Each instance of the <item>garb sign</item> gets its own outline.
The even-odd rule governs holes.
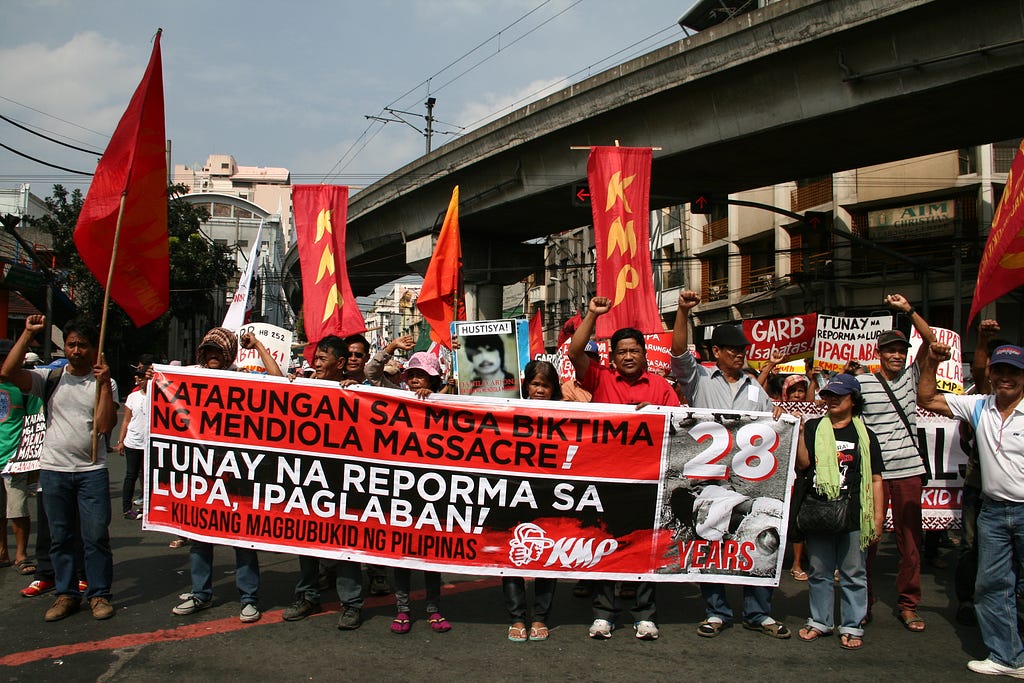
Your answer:
[[[447,396],[419,400],[409,393],[362,386],[343,389],[330,383],[157,365],[151,392],[151,430],[146,467],[145,528],[231,545],[408,567],[477,574],[778,584],[785,538],[785,515],[796,426],[767,416],[696,413],[688,410]]]
[[[757,369],[770,359],[773,353],[781,353],[789,360],[810,358],[814,354],[817,314],[810,314],[786,317],[743,321],[743,331],[750,344],[747,353],[747,359],[750,365]]]

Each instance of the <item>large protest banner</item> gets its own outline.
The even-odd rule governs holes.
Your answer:
[[[818,315],[814,351],[814,368],[834,372],[842,372],[849,361],[855,361],[870,372],[879,372],[880,363],[876,355],[876,339],[881,332],[892,329],[892,316],[854,317],[844,317],[824,315]]]
[[[796,426],[794,419],[774,421],[768,414],[715,414],[679,409],[443,396],[420,400],[410,393],[362,386],[342,389],[333,383],[157,365],[151,391],[151,430],[145,473],[144,528],[238,546],[425,569],[481,574],[675,581],[712,581],[777,586],[782,563]]]

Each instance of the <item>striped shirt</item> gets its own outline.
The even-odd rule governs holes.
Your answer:
[[[885,390],[875,375],[866,373],[858,376],[865,404],[863,415],[864,422],[877,437],[881,448],[885,469],[882,475],[883,479],[896,479],[922,475],[926,471],[917,446],[916,393],[917,384],[920,374],[917,364],[913,363],[887,383],[907,416],[914,434],[913,438]]]

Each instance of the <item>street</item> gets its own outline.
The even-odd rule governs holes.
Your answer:
[[[3,628],[0,661],[7,681],[95,680],[104,681],[281,680],[417,681],[438,679],[504,681],[557,680],[676,680],[698,674],[703,681],[733,681],[752,674],[769,681],[811,676],[836,681],[876,681],[880,678],[941,681],[977,678],[966,669],[967,660],[986,656],[976,629],[955,624],[952,579],[957,550],[943,550],[948,569],[924,571],[921,611],[928,629],[920,635],[906,631],[894,616],[895,543],[887,535],[879,554],[876,586],[880,597],[861,652],[842,651],[835,636],[804,644],[794,634],[808,614],[806,584],[793,580],[787,571],[774,599],[774,618],[785,621],[795,636],[781,642],[737,626],[712,639],[698,637],[694,628],[704,615],[698,587],[690,584],[660,584],[658,590],[660,639],[652,643],[635,640],[628,615],[622,615],[610,641],[592,641],[585,635],[591,619],[589,600],[572,597],[573,580],[562,581],[557,589],[548,642],[511,643],[506,637],[507,625],[498,578],[447,575],[441,606],[454,627],[449,633],[434,634],[425,621],[419,572],[413,572],[413,628],[407,636],[390,633],[393,596],[367,598],[360,630],[344,632],[337,630],[337,598],[325,593],[325,610],[301,622],[282,622],[281,611],[290,604],[299,566],[295,557],[261,552],[261,620],[253,624],[240,624],[230,548],[215,551],[214,607],[189,617],[174,616],[170,610],[189,587],[188,548],[170,549],[168,535],[141,531],[140,524],[119,515],[123,459],[110,453],[113,518],[111,532],[115,560],[114,619],[96,622],[86,609],[62,621],[45,624],[43,614],[53,601],[53,593],[26,599],[17,592],[31,581],[8,568],[0,571],[0,618]],[[734,609],[740,606],[739,588],[729,590]]]

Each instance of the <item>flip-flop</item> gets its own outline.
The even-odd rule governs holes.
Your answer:
[[[531,625],[529,632],[529,641],[546,641],[549,637],[549,630],[547,626],[543,624]]]
[[[821,631],[818,629],[811,626],[805,626],[799,629],[797,633],[799,640],[806,642],[811,642],[823,637],[830,635],[830,633]]]
[[[528,639],[526,625],[520,626],[513,625],[508,628],[508,640],[514,642],[526,642]]]
[[[923,632],[926,626],[925,621],[913,610],[902,610],[898,613],[897,617],[906,629],[912,632]]]
[[[401,635],[409,633],[411,629],[411,621],[407,612],[399,612],[396,617],[392,622],[390,628],[391,632],[395,634]]]
[[[20,575],[30,575],[36,573],[36,565],[34,561],[26,558],[15,563],[14,566]]]
[[[842,649],[849,650],[857,650],[863,648],[863,639],[862,637],[847,633],[840,634],[839,642]]]
[[[791,575],[795,580],[800,581],[808,581],[809,577],[808,573],[803,570],[791,570]]]

